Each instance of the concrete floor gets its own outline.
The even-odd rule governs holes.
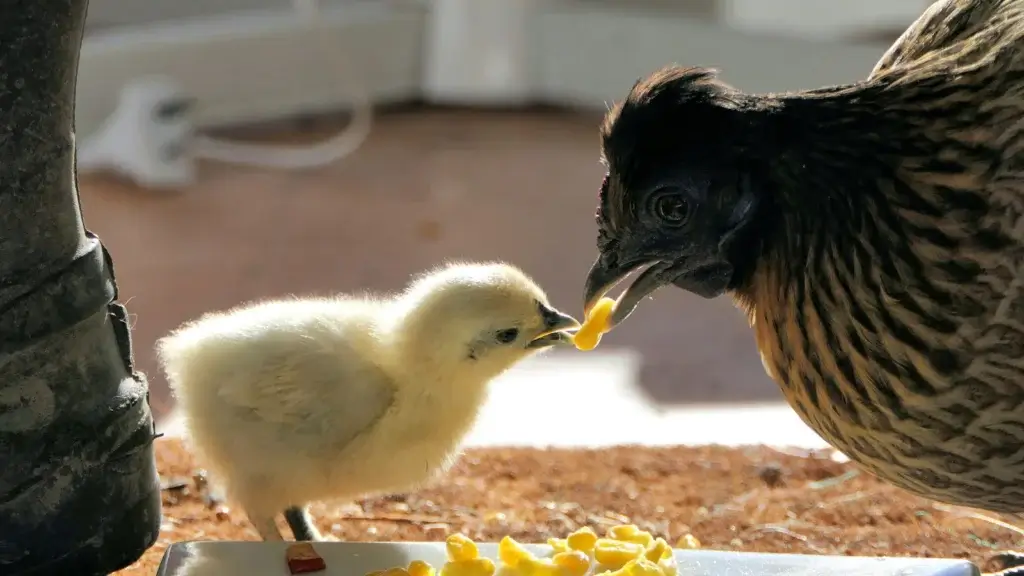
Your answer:
[[[357,153],[332,166],[298,173],[204,164],[198,184],[177,192],[151,191],[101,176],[82,177],[80,189],[87,226],[101,236],[113,255],[122,296],[134,318],[136,361],[150,378],[154,408],[159,416],[172,408],[165,382],[154,369],[153,342],[176,325],[205,311],[232,306],[251,299],[294,293],[400,289],[409,275],[449,258],[504,259],[521,266],[544,286],[556,305],[578,314],[583,276],[595,254],[594,210],[601,175],[595,117],[553,112],[483,112],[412,110],[379,116],[371,138]],[[692,403],[778,401],[782,395],[764,374],[746,322],[727,299],[708,301],[666,288],[603,341],[602,346],[638,351],[642,392],[654,403]],[[339,122],[323,120],[297,127],[244,130],[246,136],[281,141],[315,140],[338,128]]]

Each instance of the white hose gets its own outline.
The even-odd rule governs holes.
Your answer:
[[[324,141],[308,146],[284,146],[231,142],[198,134],[194,136],[192,153],[194,157],[240,165],[269,167],[283,169],[307,169],[331,164],[353,153],[365,142],[372,128],[373,109],[366,86],[355,95],[350,124],[338,134]],[[297,16],[307,22],[316,22],[320,12],[320,0],[291,0]],[[341,51],[331,50],[325,45],[322,52],[327,55],[343,55]]]

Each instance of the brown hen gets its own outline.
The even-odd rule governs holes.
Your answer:
[[[848,85],[786,94],[750,95],[729,87],[709,69],[668,67],[636,83],[624,101],[609,111],[602,128],[603,151],[608,170],[600,195],[598,258],[588,276],[585,295],[587,309],[629,273],[647,266],[620,298],[611,321],[619,323],[656,288],[670,284],[708,298],[728,293],[748,315],[766,369],[807,424],[867,470],[911,492],[948,503],[1014,514],[1024,513],[1024,0],[947,0],[932,5],[887,52],[866,80]],[[1022,556],[1006,553],[1004,576],[1024,574]]]

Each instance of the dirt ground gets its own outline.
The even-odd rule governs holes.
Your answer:
[[[312,510],[322,531],[338,539],[352,541],[440,541],[453,532],[461,532],[479,541],[496,541],[507,534],[523,542],[543,542],[587,524],[603,534],[611,524],[633,523],[672,542],[691,532],[706,549],[881,556],[922,556],[968,558],[982,566],[993,551],[1024,547],[1024,537],[1009,528],[969,516],[970,510],[946,508],[907,494],[835,460],[831,452],[783,452],[761,446],[735,449],[714,446],[658,448],[626,447],[596,450],[479,449],[468,451],[445,479],[416,493],[375,497],[354,502],[315,505]],[[161,439],[157,445],[158,464],[164,483],[164,522],[159,541],[136,565],[115,574],[119,576],[152,576],[168,543],[196,539],[257,540],[241,511],[231,509],[230,504],[210,502],[192,458],[176,439]]]

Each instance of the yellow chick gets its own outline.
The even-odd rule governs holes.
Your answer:
[[[485,399],[488,382],[528,356],[555,345],[568,345],[571,340],[564,332],[579,327],[577,320],[552,308],[540,287],[522,271],[504,263],[452,263],[415,278],[402,293],[390,296],[339,296],[331,298],[294,298],[256,303],[204,316],[177,329],[157,343],[158,358],[177,399],[187,436],[198,458],[241,507],[264,540],[283,540],[274,519],[282,510],[296,540],[321,539],[305,507],[310,502],[413,489],[453,465],[461,439],[470,430]]]

